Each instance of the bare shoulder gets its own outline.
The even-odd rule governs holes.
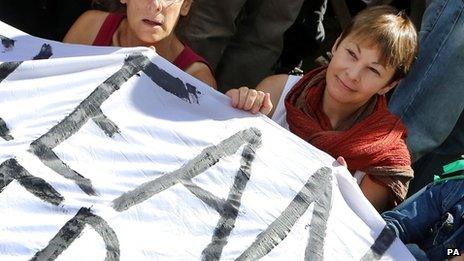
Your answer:
[[[283,89],[288,79],[288,75],[284,74],[280,74],[278,75],[274,75],[267,77],[258,84],[256,88],[257,90],[265,92],[270,94],[271,101],[274,106],[270,114],[268,115],[272,115],[277,105],[282,94]]]
[[[209,67],[205,64],[201,62],[195,62],[187,68],[186,71],[188,73],[194,77],[198,79],[212,87],[212,88],[217,89],[217,84],[212,72]]]
[[[95,10],[90,10],[85,12],[76,20],[67,33],[64,38],[62,42],[69,43],[82,44],[91,45],[95,38],[102,25],[108,14],[109,13],[101,11]]]

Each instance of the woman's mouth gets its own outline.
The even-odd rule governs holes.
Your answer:
[[[142,21],[146,24],[153,27],[157,26],[161,26],[163,24],[160,22],[147,19],[143,19]]]
[[[350,87],[343,82],[340,78],[336,76],[336,79],[339,85],[346,90],[351,92],[355,92],[355,90]]]

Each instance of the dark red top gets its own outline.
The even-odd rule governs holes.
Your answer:
[[[122,21],[125,17],[125,15],[116,13],[109,13],[102,25],[99,31],[92,44],[92,45],[97,46],[111,46],[113,36]]]
[[[102,25],[92,45],[97,46],[111,46],[113,36],[122,21],[126,16],[123,14],[113,13],[109,13]],[[191,65],[196,62],[200,62],[206,64],[210,69],[212,73],[211,67],[205,59],[197,54],[188,46],[184,43],[184,49],[176,58],[173,62],[177,67],[184,71]]]

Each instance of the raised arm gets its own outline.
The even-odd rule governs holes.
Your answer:
[[[217,86],[216,81],[210,69],[206,64],[200,62],[195,62],[184,71],[196,78],[207,84],[213,88],[217,90]]]

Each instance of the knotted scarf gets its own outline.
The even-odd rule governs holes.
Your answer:
[[[364,172],[376,182],[390,188],[392,193],[391,204],[396,205],[402,201],[406,195],[409,181],[413,176],[409,152],[405,143],[406,129],[400,119],[388,111],[386,98],[382,95],[373,98],[358,110],[337,131],[333,129],[329,119],[322,110],[322,103],[325,86],[326,67],[320,67],[303,76],[290,91],[285,100],[287,115],[287,121],[290,131],[314,146],[326,152],[336,159],[339,155],[344,157],[348,165],[350,172],[354,173],[357,169]]]

